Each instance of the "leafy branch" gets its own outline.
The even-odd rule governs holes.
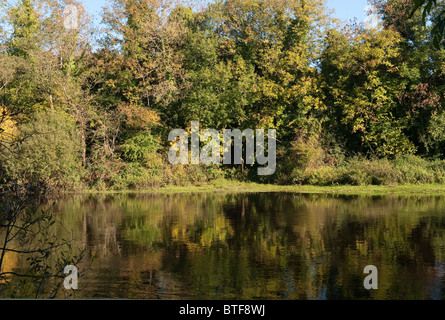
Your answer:
[[[427,17],[434,13],[434,10],[438,8],[439,10],[437,14],[432,18],[433,26],[431,31],[433,38],[433,44],[438,50],[441,46],[441,44],[445,34],[445,6],[442,0],[413,0],[414,4],[414,7],[411,15],[413,15],[420,10],[422,11],[422,16],[423,24],[426,25],[427,23]]]

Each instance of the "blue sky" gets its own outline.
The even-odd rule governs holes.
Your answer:
[[[367,0],[328,0],[328,6],[336,11],[335,16],[341,19],[346,20],[357,18],[359,22],[362,22],[366,17],[364,10],[367,4]],[[88,8],[89,12],[94,13],[100,12],[100,8],[103,7],[107,0],[83,0],[84,4]]]
[[[328,6],[335,10],[335,16],[340,19],[347,20],[351,20],[357,18],[359,22],[363,22],[366,17],[364,10],[368,3],[368,0],[328,0]]]

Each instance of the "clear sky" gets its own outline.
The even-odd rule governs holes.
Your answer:
[[[335,16],[340,19],[347,20],[352,20],[357,17],[358,22],[363,22],[367,16],[364,11],[366,6],[367,6],[368,2],[367,0],[328,0],[328,7],[335,10]]]
[[[367,4],[367,0],[328,0],[328,6],[336,11],[335,15],[336,17],[344,20],[348,20],[356,18],[358,19],[358,22],[362,22],[366,17],[364,10]],[[107,0],[83,0],[85,5],[91,13],[95,13],[100,12],[101,7],[103,7]]]

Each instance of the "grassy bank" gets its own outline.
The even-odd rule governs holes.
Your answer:
[[[83,192],[89,194],[114,194],[137,193],[155,193],[162,194],[212,192],[233,192],[250,193],[273,192],[299,193],[304,194],[322,194],[355,195],[372,195],[376,196],[385,195],[445,195],[445,185],[409,185],[387,186],[352,186],[348,185],[336,186],[302,186],[300,185],[286,186],[267,184],[247,183],[224,180],[219,180],[208,184],[184,186],[167,186],[167,187],[138,190],[102,191],[89,191]]]
[[[17,181],[24,184],[35,181],[54,193],[148,193],[221,192],[278,192],[376,195],[395,194],[445,194],[445,160],[428,160],[412,155],[408,155],[390,160],[386,159],[371,159],[360,157],[331,160],[325,154],[300,162],[279,161],[276,173],[272,176],[258,177],[255,168],[246,168],[243,172],[235,167],[192,165],[173,165],[166,163],[165,159],[160,158],[150,164],[126,163],[120,159],[115,167],[111,162],[98,168],[94,167],[80,170],[71,175],[33,176],[12,175],[9,181]]]
[[[155,175],[149,174],[140,174],[141,170],[145,173],[147,169],[129,170],[123,179],[117,179],[118,183],[110,183],[106,188],[98,188],[92,187],[92,193],[138,193],[142,192],[148,193],[223,192],[288,192],[310,194],[382,195],[445,195],[445,160],[428,160],[412,155],[408,155],[391,160],[383,159],[369,159],[362,157],[356,157],[339,161],[335,164],[327,164],[325,157],[315,157],[302,163],[296,162],[288,168],[284,165],[280,166],[275,175],[269,179],[259,183],[257,176],[235,174],[230,174],[221,167],[191,166],[167,166]]]

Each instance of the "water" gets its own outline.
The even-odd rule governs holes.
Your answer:
[[[96,195],[70,198],[56,202],[55,214],[65,227],[60,229],[60,234],[72,234],[77,248],[87,248],[79,283],[81,290],[75,294],[79,298],[180,299],[438,299],[445,299],[445,197],[376,197],[309,195],[285,193],[232,194],[228,193]],[[366,276],[363,271],[367,265],[375,265],[378,270],[378,290],[366,290],[362,284]]]

